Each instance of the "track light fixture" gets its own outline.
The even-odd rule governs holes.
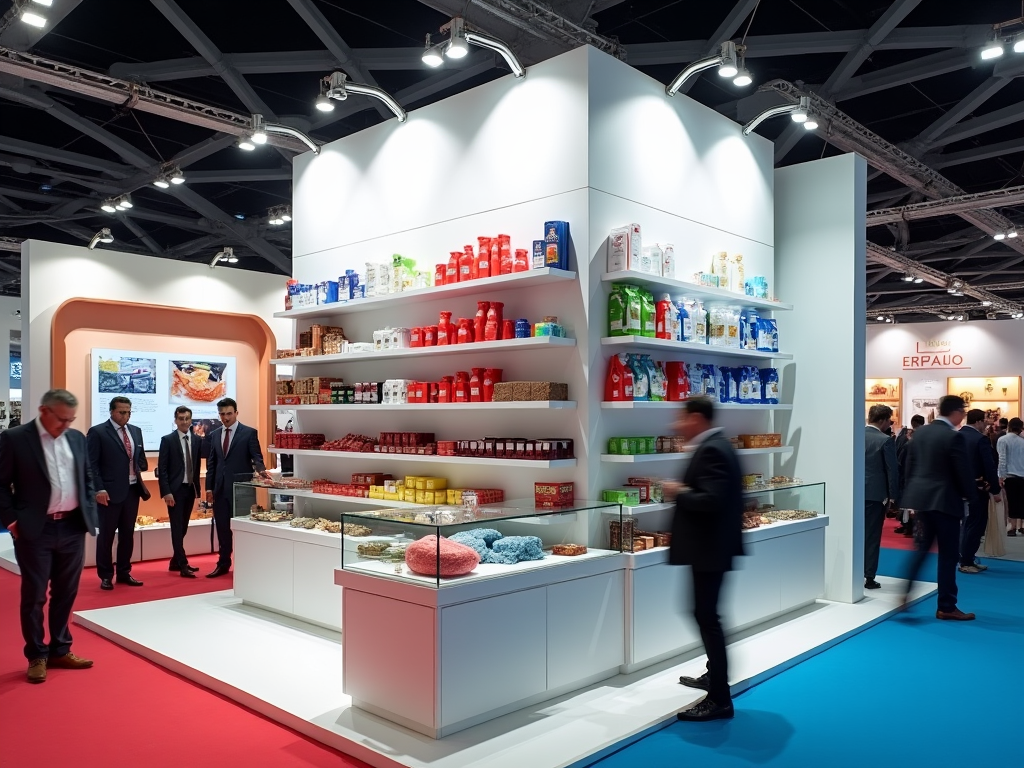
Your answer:
[[[292,220],[290,205],[282,205],[270,208],[268,212],[268,224],[275,226],[279,226]]]
[[[444,62],[444,49],[447,43],[444,42],[432,45],[431,36],[428,32],[426,36],[424,52],[421,58],[424,64],[432,68],[440,67]]]
[[[461,59],[468,55],[470,44],[488,49],[499,53],[507,64],[516,79],[525,77],[526,70],[512,49],[504,42],[467,25],[463,17],[455,17],[440,28],[441,33],[448,32],[448,39],[433,45],[431,35],[427,33],[421,61],[428,67],[435,68],[442,66],[445,57],[453,59]]]
[[[179,185],[185,183],[185,177],[182,171],[178,168],[174,168],[169,177],[171,184],[175,185]]]
[[[268,139],[266,129],[266,125],[262,114],[252,114],[252,124],[251,139],[255,144],[260,145],[266,144]]]
[[[819,127],[816,117],[811,109],[810,97],[802,95],[797,103],[782,105],[768,109],[756,116],[742,128],[742,135],[749,135],[764,121],[773,117],[785,114],[790,114],[793,121],[802,125],[804,129],[810,131]]]
[[[947,292],[954,296],[964,296],[963,292],[964,284],[963,280],[956,278],[952,278],[947,285]]]
[[[251,128],[239,136],[237,146],[244,151],[253,151],[260,145],[266,144],[269,140],[268,134],[288,135],[300,140],[315,154],[320,154],[320,146],[307,135],[299,130],[283,124],[266,123],[262,115],[254,113],[251,118]],[[172,173],[171,183],[184,183],[184,174],[181,175],[181,181],[176,181]]]
[[[170,182],[164,175],[158,177],[153,181],[153,185],[161,189],[168,189],[170,186]]]
[[[1015,53],[1024,53],[1024,33],[1016,37],[1013,44],[1012,49]]]
[[[905,282],[913,282],[915,278],[912,274],[908,273],[905,273],[901,279]]]
[[[256,146],[255,142],[253,142],[251,135],[246,133],[239,137],[237,144],[240,150],[251,151],[255,150]]]
[[[335,108],[333,101],[327,96],[327,84],[325,80],[320,80],[320,92],[315,103],[317,109],[322,112],[332,112]]]
[[[172,184],[179,185],[185,182],[185,176],[179,168],[175,167],[167,169],[153,181],[153,185],[161,189],[168,189]]]
[[[457,59],[464,58],[468,53],[468,42],[465,35],[465,26],[463,17],[455,17],[449,23],[450,33],[450,37],[444,49],[444,54],[450,58]]]
[[[88,250],[93,250],[99,242],[107,244],[114,242],[114,238],[109,228],[102,228],[100,231],[93,235],[88,246]]]
[[[133,205],[128,195],[122,195],[115,197],[106,199],[100,206],[102,210],[108,213],[113,213],[126,210],[133,207]]]
[[[745,48],[737,45],[731,41],[727,41],[722,44],[718,55],[692,62],[677,75],[666,87],[666,94],[673,97],[690,77],[710,68],[717,66],[719,75],[723,77],[733,78],[733,84],[739,87],[744,87],[753,83],[750,74],[743,65],[742,57],[745,52]]]
[[[407,119],[407,114],[398,102],[389,94],[379,87],[349,82],[345,73],[341,72],[333,72],[332,74],[324,78],[322,82],[325,97],[330,100],[342,101],[346,99],[350,93],[365,95],[373,97],[383,101],[396,116],[399,122],[404,123]],[[287,126],[268,125],[267,128],[272,132],[286,132]]]
[[[110,198],[103,201],[101,205],[101,210],[108,213],[115,213],[117,210],[114,199]]]
[[[986,315],[986,319],[989,320],[996,320],[998,316],[995,312],[987,312]]]
[[[218,263],[228,263],[233,264],[238,262],[238,258],[233,253],[233,247],[224,247],[221,251],[217,252],[211,261],[209,265],[211,269],[216,267]]]
[[[1002,56],[1004,52],[1004,48],[1003,43],[998,36],[998,33],[993,33],[992,37],[982,49],[980,55],[982,60],[991,60]]]

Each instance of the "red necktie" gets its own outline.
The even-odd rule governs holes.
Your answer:
[[[122,426],[122,434],[125,448],[129,457],[130,465],[130,472],[134,472],[134,463],[132,453],[131,441],[128,435],[126,426]]]
[[[223,447],[223,452],[226,456],[229,446],[229,442],[230,428],[226,428],[224,431]]]

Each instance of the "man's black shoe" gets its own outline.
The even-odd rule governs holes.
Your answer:
[[[205,578],[214,578],[219,577],[225,575],[229,573],[229,567],[223,566],[219,564],[214,568],[214,570],[207,574]]]
[[[685,676],[680,676],[679,681],[682,685],[692,688],[708,691],[709,689],[709,682],[708,673],[706,672],[697,678]]]
[[[882,585],[873,579],[868,579],[865,581],[864,588],[867,589],[879,589]]]
[[[122,577],[117,577],[116,583],[134,587],[139,587],[143,586],[143,582],[136,579],[130,575]]]
[[[681,721],[701,722],[722,719],[734,719],[734,708],[731,702],[723,706],[717,704],[706,697],[701,702],[686,710],[677,713],[677,719]]]
[[[114,588],[113,584],[111,579],[101,579],[100,589],[105,590],[113,590]]]

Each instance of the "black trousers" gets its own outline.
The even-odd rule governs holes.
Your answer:
[[[728,679],[728,666],[725,639],[718,612],[718,604],[725,573],[718,571],[694,571],[692,572],[694,595],[694,617],[698,626],[708,659],[707,663],[709,682],[708,697],[717,705],[726,705],[732,702]]]
[[[979,491],[980,499],[970,503],[968,517],[963,521],[960,542],[960,566],[966,566],[973,565],[983,536],[985,533],[988,521],[988,506],[989,496],[987,492],[983,493]]]
[[[933,543],[937,540],[938,548],[937,581],[938,585],[938,610],[947,612],[955,609],[957,604],[956,568],[959,555],[960,518],[934,510],[920,511],[916,511],[917,526],[915,532],[915,552],[911,559],[908,580],[908,590],[917,577],[921,567]]]
[[[231,527],[231,519],[233,515],[233,507],[231,495],[224,497],[215,496],[213,505],[214,519],[219,546],[218,567],[230,568],[233,549],[233,541]]]
[[[190,517],[196,498],[194,486],[184,484],[172,493],[174,500],[174,507],[168,507],[168,514],[173,554],[169,564],[169,568],[179,570],[188,566],[188,562],[183,543],[187,533]]]
[[[111,502],[106,505],[98,504],[97,509],[99,517],[99,532],[96,543],[96,558],[97,576],[101,579],[112,579],[115,574],[115,565],[112,559],[112,550],[115,531],[118,535],[116,559],[116,575],[120,578],[128,577],[131,571],[131,559],[133,552],[135,526],[137,521],[140,498],[133,485],[124,500],[118,503]]]
[[[885,513],[884,501],[869,501],[865,500],[864,546],[864,580],[873,580],[877,573]]]
[[[72,637],[69,628],[69,620],[78,589],[84,562],[85,538],[79,514],[61,520],[47,522],[41,536],[29,542],[20,537],[14,541],[15,554],[21,573],[20,619],[23,638],[25,642],[24,655],[29,660],[61,656],[70,652]],[[50,603],[48,613],[50,643],[45,642],[43,615],[49,585]]]

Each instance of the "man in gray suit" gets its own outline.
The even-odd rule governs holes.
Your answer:
[[[900,486],[894,439],[886,432],[892,428],[893,411],[889,406],[877,404],[870,408],[865,433],[865,512],[864,535],[864,576],[866,589],[877,589],[881,586],[875,579],[877,572],[886,504],[897,502]]]
[[[965,501],[972,501],[975,496],[975,484],[964,437],[956,430],[965,418],[965,401],[958,396],[948,394],[939,400],[939,416],[931,423],[915,431],[907,459],[907,479],[903,499],[904,505],[915,510],[918,520],[914,553],[907,578],[907,593],[904,597],[904,603],[933,542],[938,541],[938,607],[936,618],[943,620],[969,621],[975,619],[975,614],[961,612],[957,606],[956,568],[959,557],[960,524],[964,514]]]

